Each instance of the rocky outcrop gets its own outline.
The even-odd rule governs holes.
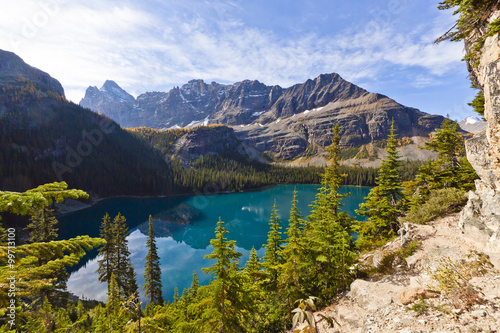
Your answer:
[[[486,38],[480,52],[479,62],[469,59],[468,64],[471,79],[476,87],[480,87],[485,96],[484,117],[487,122],[486,130],[477,134],[466,142],[467,156],[480,178],[476,183],[476,191],[469,193],[469,200],[461,215],[460,222],[466,234],[471,238],[481,240],[486,248],[491,251],[500,252],[500,40],[498,34]],[[487,33],[486,25],[500,16],[500,11],[494,11],[484,23],[484,27],[480,27],[465,39],[466,53],[472,53],[478,39],[483,37]]]
[[[236,137],[232,128],[218,125],[220,126],[206,126],[194,128],[177,140],[172,148],[172,151],[174,155],[181,163],[184,167],[189,167],[190,163],[201,157],[213,155],[232,156],[236,154],[246,154],[241,143]]]

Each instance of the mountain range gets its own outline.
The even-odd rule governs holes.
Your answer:
[[[277,85],[269,86],[255,80],[247,80],[228,85],[213,82],[208,84],[201,80],[192,80],[180,87],[175,87],[168,92],[147,92],[135,98],[120,87],[113,81],[107,80],[101,88],[89,87],[79,105],[109,116],[125,127],[147,127],[159,129],[168,129],[213,124],[224,124],[232,127],[240,140],[277,160],[293,160],[312,151],[323,152],[325,147],[331,144],[331,135],[333,126],[339,123],[342,146],[351,147],[359,147],[385,141],[393,118],[396,130],[400,138],[426,137],[440,125],[444,118],[440,116],[427,114],[416,109],[404,106],[384,95],[369,92],[343,79],[336,73],[322,75],[285,89]]]

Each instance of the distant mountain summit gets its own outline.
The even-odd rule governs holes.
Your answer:
[[[30,81],[35,85],[38,90],[45,92],[50,91],[59,95],[64,96],[64,90],[61,84],[55,79],[45,72],[42,71],[27,64],[18,56],[11,52],[0,50],[0,88],[7,85],[14,86],[21,86],[25,84],[26,80]]]
[[[485,129],[486,129],[487,123],[479,118],[474,116],[475,117],[468,117],[459,122],[459,126],[464,130],[466,131],[474,134],[480,132]]]
[[[397,132],[400,137],[426,136],[441,125],[443,117],[430,115],[413,108],[406,107],[383,95],[369,92],[345,80],[337,73],[321,75],[314,79],[286,88],[278,86],[268,86],[256,80],[246,80],[228,85],[213,82],[208,84],[201,80],[192,80],[180,87],[176,87],[167,92],[148,92],[138,96],[135,100],[129,97],[117,100],[113,95],[115,91],[119,91],[121,96],[125,96],[122,89],[115,85],[109,89],[89,87],[80,105],[107,115],[125,127],[137,127],[142,126],[160,129],[164,129],[213,124],[222,124],[234,127],[237,136],[247,144],[278,159],[291,160],[308,152],[321,150],[331,143],[332,126],[339,123],[342,140],[340,144],[351,147],[358,147],[386,139],[393,118]]]

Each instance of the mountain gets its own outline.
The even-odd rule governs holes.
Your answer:
[[[17,55],[11,52],[0,50],[0,86],[24,86],[27,81],[32,82],[38,91],[47,93],[48,91],[64,97],[64,91],[62,85],[48,74],[27,64]]]
[[[165,161],[163,156],[144,142],[125,130],[109,118],[69,102],[65,98],[61,84],[46,73],[28,65],[14,54],[0,50],[0,189],[5,190],[23,191],[45,183],[65,180],[71,188],[79,188],[100,196],[123,195],[140,195],[165,194],[179,191],[180,186],[176,186],[171,167]],[[107,84],[106,88],[114,88],[112,84]],[[118,96],[120,91],[112,89]]]
[[[488,123],[476,117],[468,117],[459,122],[460,129],[461,128],[466,131],[474,134],[480,132],[485,129],[486,129],[487,124]]]
[[[279,160],[292,160],[305,155],[309,150],[322,150],[331,143],[332,126],[340,124],[341,144],[348,147],[359,147],[386,140],[392,119],[394,119],[396,130],[400,138],[425,137],[441,125],[444,117],[430,115],[413,108],[406,107],[383,95],[369,92],[343,79],[337,74],[323,74],[312,80],[286,88],[278,86],[268,86],[258,81],[247,80],[229,85],[215,83],[207,84],[201,80],[193,80],[182,86],[173,88],[168,92],[150,92],[140,95],[134,100],[119,101],[119,108],[111,96],[94,98],[96,87],[89,87],[84,98],[80,104],[102,113],[116,120],[126,127],[143,126],[160,129],[187,127],[217,123],[232,126],[240,140],[264,153],[268,154]],[[101,89],[98,96],[111,94]]]

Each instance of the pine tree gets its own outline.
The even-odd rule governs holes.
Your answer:
[[[164,302],[162,294],[162,287],[161,276],[160,259],[158,255],[157,250],[154,231],[152,222],[152,218],[150,215],[149,220],[149,224],[148,239],[146,244],[148,251],[146,258],[146,263],[144,275],[145,283],[143,287],[145,291],[145,295],[150,298],[151,303],[158,304],[163,304]]]
[[[396,235],[399,228],[398,218],[401,214],[401,208],[399,204],[402,197],[402,180],[399,172],[401,164],[399,155],[396,147],[397,143],[393,119],[388,139],[386,151],[387,155],[382,162],[376,182],[377,186],[372,189],[369,194],[364,203],[360,204],[360,209],[356,211],[359,215],[368,217],[368,221],[358,221],[355,226],[355,230],[358,234],[357,245],[364,248],[377,246]]]
[[[114,247],[115,249],[114,240],[114,234],[111,221],[109,215],[106,213],[102,220],[100,228],[100,237],[106,241],[105,245],[99,249],[99,255],[102,259],[98,259],[98,279],[100,282],[104,282],[108,283],[108,289],[111,276],[113,272],[114,256]]]
[[[30,218],[30,222],[26,228],[31,229],[30,234],[31,239],[30,239],[32,243],[40,243],[49,242],[56,239],[58,236],[57,231],[59,230],[56,226],[58,222],[53,213],[55,211],[46,207],[40,208],[34,206],[32,214]]]
[[[278,210],[276,204],[276,199],[274,203],[269,224],[270,228],[268,235],[267,243],[264,245],[265,249],[265,254],[263,258],[263,265],[269,280],[268,287],[274,289],[275,289],[280,270],[280,266],[283,262],[283,245],[284,241],[282,237],[281,226],[281,222],[277,215]]]

